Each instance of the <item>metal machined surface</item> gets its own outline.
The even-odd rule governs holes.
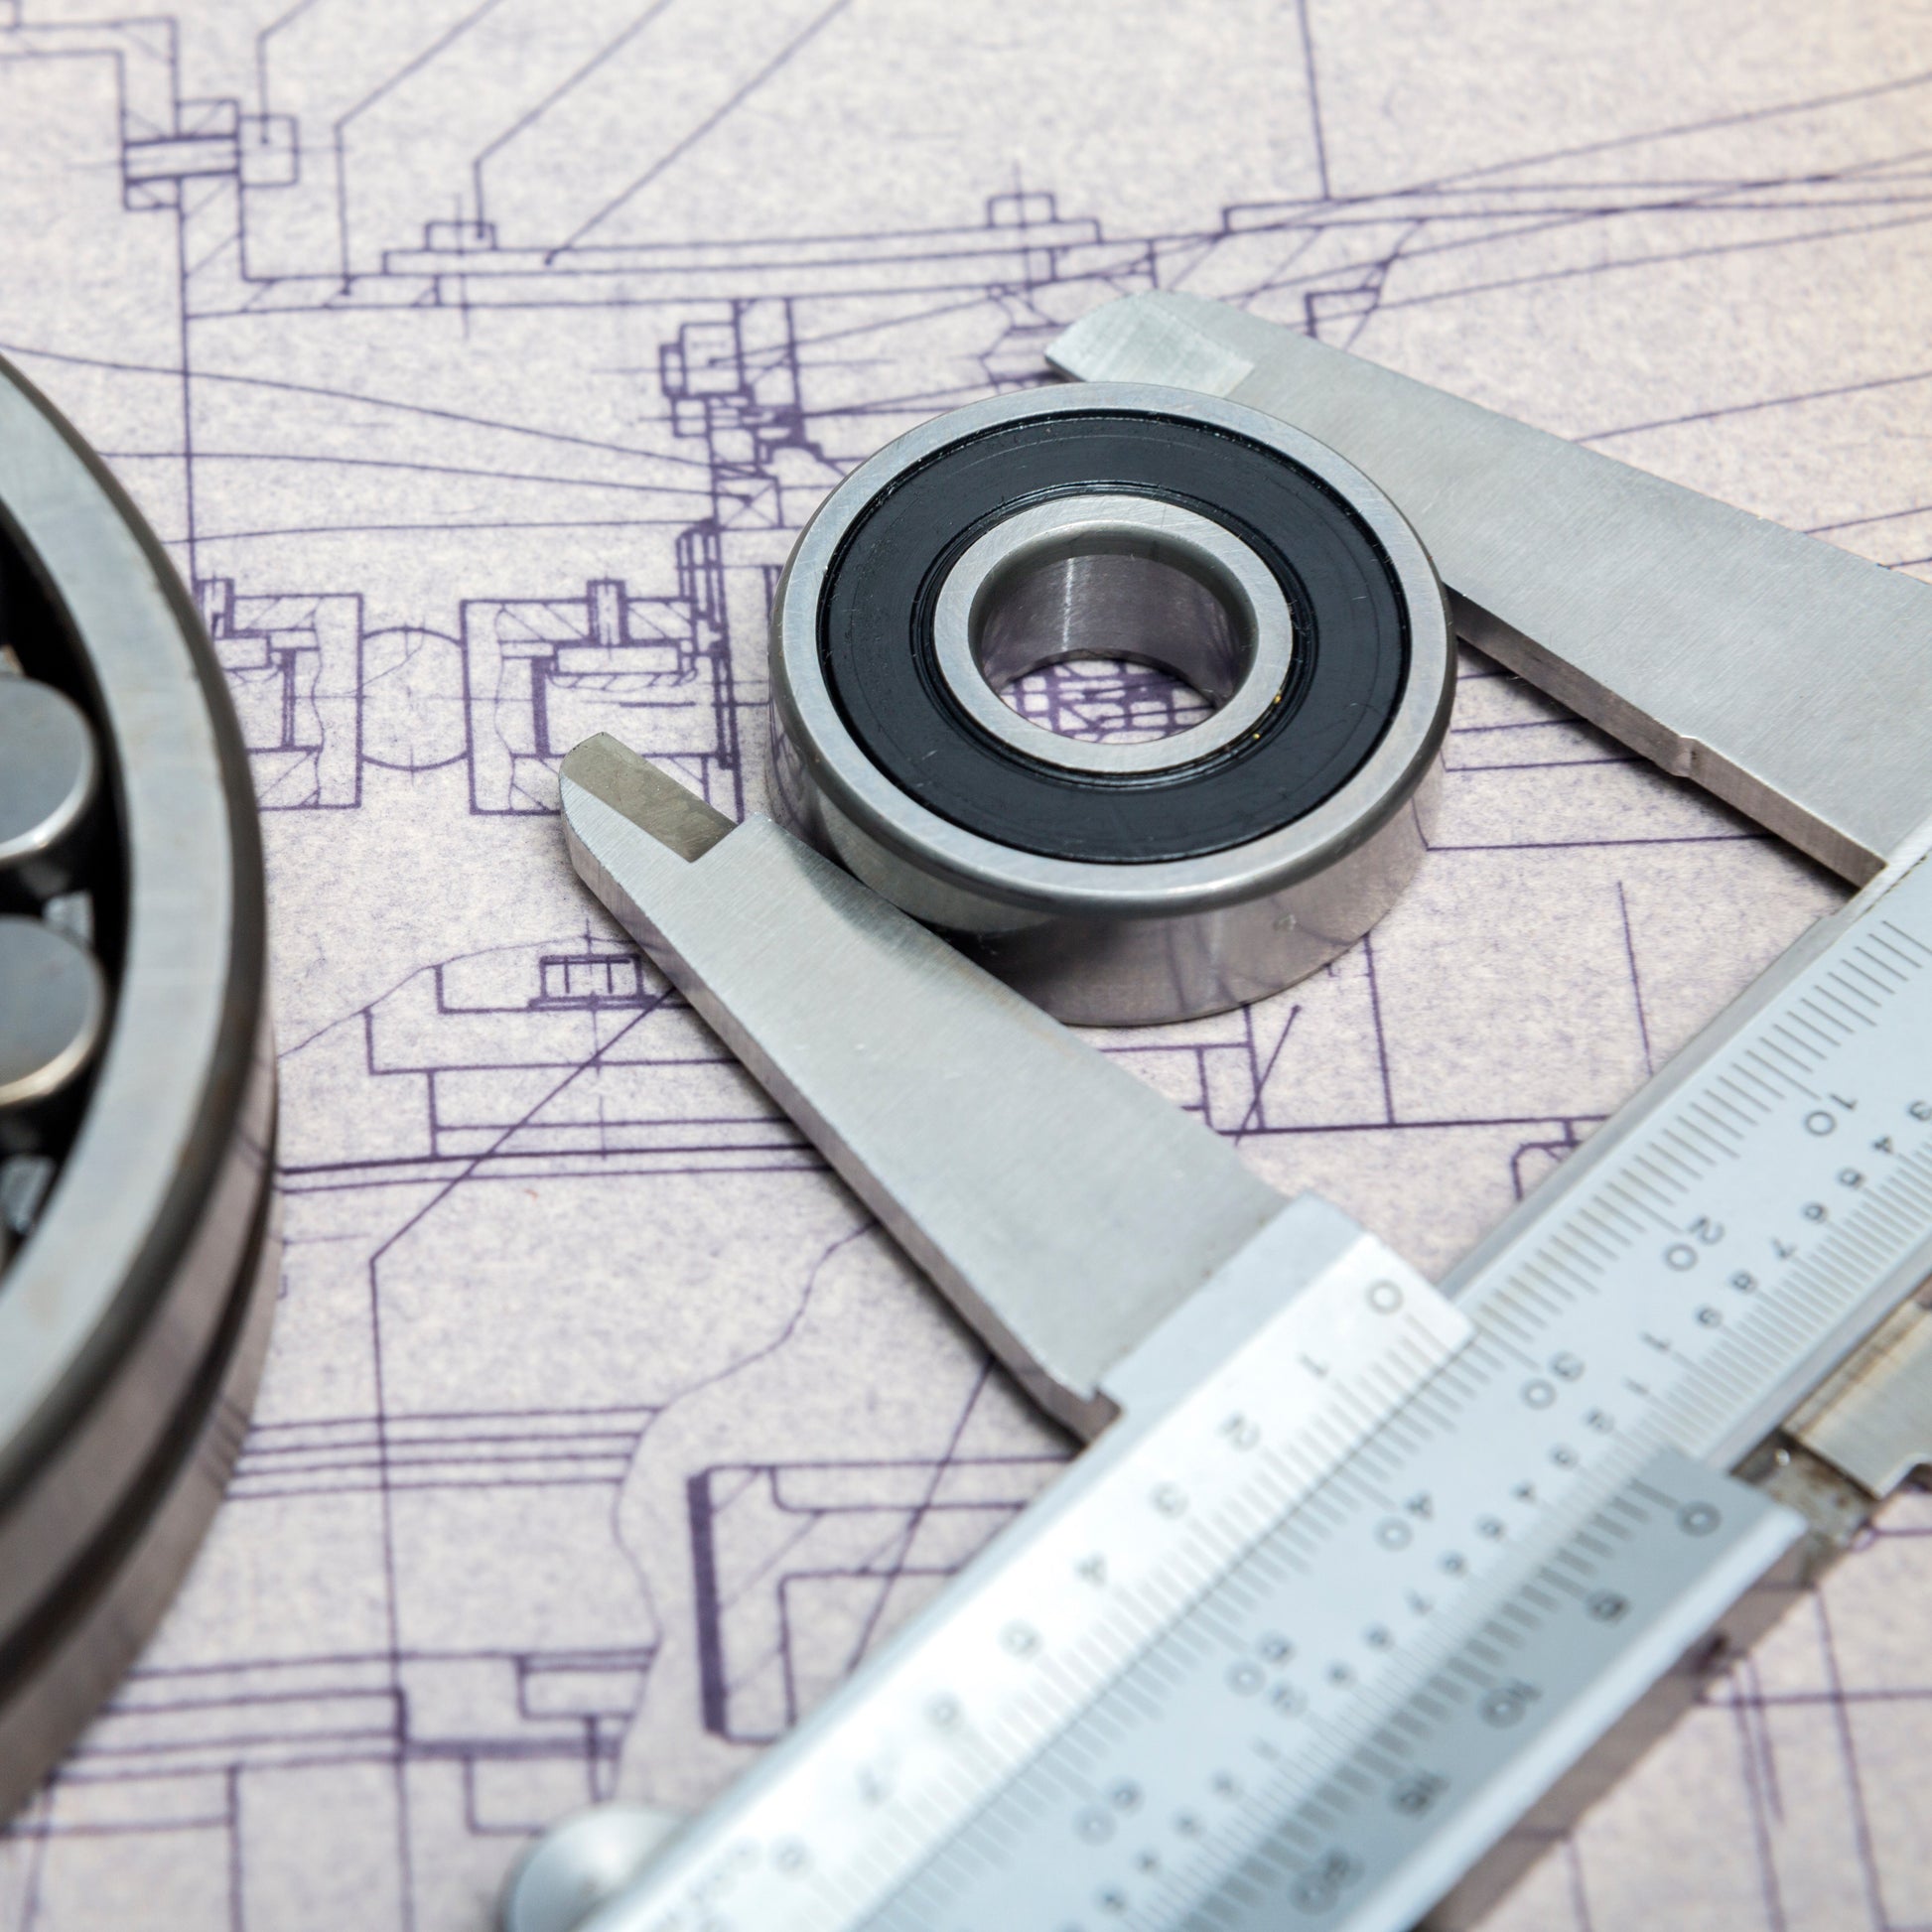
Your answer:
[[[683,1823],[677,1816],[649,1807],[613,1800],[575,1814],[559,1832],[540,1839],[516,1868],[502,1897],[501,1914],[502,1932],[573,1932],[600,1900],[628,1882],[665,1845]]]
[[[87,721],[75,703],[53,686],[24,678],[13,678],[0,691],[0,876],[17,872],[47,890],[57,890],[67,875],[60,866],[61,846],[78,829],[96,795],[99,766]]]
[[[1932,1322],[1918,1301],[1905,1304],[1808,1397],[1786,1425],[1789,1436],[1874,1496],[1887,1496],[1918,1468],[1932,1462]]]
[[[765,819],[750,819],[691,860],[658,835],[676,802],[627,817],[621,801],[625,767],[643,763],[606,738],[572,752],[562,770],[563,816],[578,871],[727,1041],[1048,1411],[1088,1435],[1114,1413],[1101,1385],[1108,1370],[1281,1209],[1280,1199],[1216,1140],[932,934]]]
[[[0,917],[0,1109],[14,1109],[55,1095],[79,1075],[95,1051],[105,1020],[107,1000],[103,974],[91,954],[45,921],[14,915]]]
[[[1222,750],[1259,728],[1282,696],[1293,662],[1293,618],[1284,596],[1259,556],[1230,531],[1178,505],[1115,493],[1055,498],[1001,521],[965,549],[940,585],[933,617],[939,672],[974,722],[1024,755],[1078,770],[1123,773],[1171,770]],[[1168,670],[1219,707],[1203,722],[1144,744],[1099,743],[1069,738],[1023,718],[998,696],[1008,684],[1047,664],[1103,653]]]
[[[1055,341],[1049,358],[1073,377],[1188,383],[1280,415],[1360,464],[1414,522],[1451,595],[1458,633],[1669,771],[1689,777],[1856,884],[1868,880],[1932,811],[1932,590],[1911,578],[1224,305],[1165,291],[1123,299],[1096,310]]]
[[[278,1266],[269,1178],[274,1113],[260,848],[245,763],[214,657],[158,543],[77,437],[23,380],[0,364],[0,638],[23,677],[0,677],[0,712],[28,680],[60,684],[66,708],[85,717],[105,777],[88,818],[88,844],[54,897],[17,872],[10,891],[51,940],[93,945],[106,1010],[94,1062],[52,1112],[29,1096],[0,1112],[9,1173],[22,1175],[20,1242],[0,1275],[0,1806],[18,1802],[92,1712],[163,1609],[220,1493],[259,1368]]]
[[[1131,1024],[1206,1013],[1261,997],[1325,964],[1387,910],[1422,857],[1433,770],[1452,699],[1447,619],[1434,569],[1407,523],[1374,483],[1317,442],[1260,412],[1166,387],[1098,384],[1058,393],[1032,392],[968,406],[897,439],[836,488],[798,540],[775,598],[772,640],[774,811],[882,895],[942,933],[1057,1017],[1083,1024]],[[1222,851],[1136,863],[1099,863],[1054,855],[984,835],[947,816],[869,758],[828,681],[820,642],[821,599],[857,524],[897,482],[982,437],[1035,423],[1049,439],[1060,424],[1106,413],[1152,422],[1174,420],[1265,450],[1348,505],[1391,572],[1408,627],[1407,667],[1381,736],[1353,775],[1306,813]],[[1094,760],[1088,774],[1194,784],[1217,768],[1213,756],[1174,772],[1169,752],[1149,744],[1126,759]],[[1221,572],[1238,585],[1247,569],[1238,544],[1217,538]],[[1015,719],[997,735],[1010,757],[1035,728]],[[1147,521],[1152,500],[1123,488],[1123,514]],[[962,680],[970,637],[954,622],[954,676]],[[1291,628],[1290,655],[1320,647]]]

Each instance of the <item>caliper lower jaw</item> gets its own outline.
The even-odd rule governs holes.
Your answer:
[[[1291,1378],[1304,1375],[1311,1403],[1328,1379],[1372,1360],[1370,1330],[1399,1311],[1413,1326],[1404,1379],[1382,1390],[1385,1405],[1407,1402],[1473,1340],[1473,1320],[1338,1210],[1309,1194],[1286,1202],[1247,1172],[1226,1146],[825,859],[759,818],[736,826],[613,740],[593,740],[570,755],[561,783],[568,840],[580,874],[1048,1412],[1082,1435],[1106,1440],[1058,1492],[1064,1507],[1174,1419],[1206,1402],[1218,1432],[1247,1427],[1242,1373],[1294,1408]],[[1470,1925],[1696,1698],[1711,1669],[1753,1641],[1863,1522],[1872,1497],[1920,1452],[1914,1393],[1925,1349],[1915,1311],[1898,1315],[1788,1425],[1748,1457],[1737,1473],[1804,1517],[1811,1534],[1766,1540],[1786,1552],[1746,1590],[1757,1560],[1681,1611],[1674,1650],[1644,1666],[1644,1682],[1594,1716],[1591,1746],[1550,1783],[1524,1782],[1521,1821],[1501,1833],[1431,1915],[1441,1926]],[[662,1821],[591,1814],[566,1827],[520,1884],[572,1869],[581,1833],[657,1838]],[[1824,1458],[1862,1474],[1862,1489]]]
[[[1371,1239],[1341,1211],[1310,1194],[1290,1203],[1254,1175],[1221,1141],[843,871],[760,816],[736,825],[615,740],[600,735],[570,753],[560,778],[566,835],[578,873],[1046,1411],[1082,1437],[1092,1437],[1128,1406],[1142,1416],[1169,1405],[1345,1253]],[[1378,1243],[1370,1244],[1417,1297],[1436,1292]]]

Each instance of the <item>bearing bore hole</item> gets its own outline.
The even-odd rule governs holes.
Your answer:
[[[1065,737],[1125,745],[1159,740],[1202,723],[1232,697],[1253,659],[1253,645],[1244,606],[1208,558],[1184,545],[1164,543],[1139,530],[1080,535],[1022,552],[983,586],[969,621],[974,655],[988,683],[1020,717]]]

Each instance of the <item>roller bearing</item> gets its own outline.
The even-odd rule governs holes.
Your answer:
[[[270,1194],[274,1084],[266,999],[263,865],[246,761],[214,652],[158,542],[82,441],[17,372],[0,362],[0,1815],[22,1800],[86,1721],[161,1614],[213,1509],[238,1447],[262,1356],[279,1253]]]
[[[1387,910],[1421,860],[1434,766],[1452,701],[1451,639],[1442,585],[1413,530],[1375,484],[1325,446],[1247,406],[1153,385],[1090,383],[1000,398],[943,416],[890,445],[835,490],[800,537],[780,584],[773,620],[773,790],[778,814],[869,883],[1065,1020],[1129,1025],[1206,1014],[1277,991],[1333,958]],[[1038,665],[1085,653],[1155,662],[1219,704],[1206,722],[1146,745],[1098,747],[1060,738],[1010,710],[999,691]]]

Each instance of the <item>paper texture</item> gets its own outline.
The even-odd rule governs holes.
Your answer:
[[[271,863],[288,1253],[267,1379],[231,1493],[175,1610],[109,1708],[0,1844],[0,1927],[406,1932],[476,1929],[527,1834],[598,1794],[695,1806],[745,1767],[1049,1477],[1066,1451],[771,1107],[634,955],[572,876],[553,811],[558,759],[596,729],[668,762],[734,816],[762,804],[766,597],[798,528],[829,483],[898,430],[972,396],[1044,379],[1042,344],[1102,299],[1158,284],[1229,300],[1901,568],[1932,556],[1928,6],[1885,0],[210,0],[125,21],[91,0],[0,0],[0,346],[98,444],[197,586],[250,744]],[[1473,658],[1465,662],[1436,849],[1398,911],[1327,973],[1251,1011],[1106,1042],[1286,1190],[1314,1186],[1439,1273],[1841,893],[1804,863]],[[1542,1867],[1495,1923],[1514,1932],[1663,1925],[1790,1932],[1932,1922],[1930,1510],[1912,1499]]]

